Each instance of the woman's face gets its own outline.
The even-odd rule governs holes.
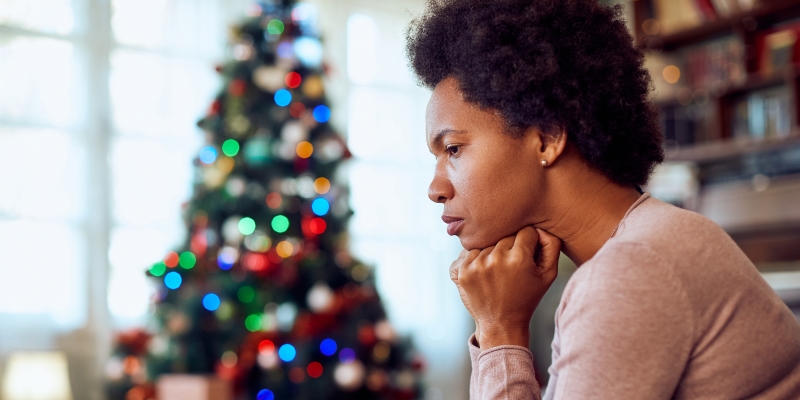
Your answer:
[[[502,117],[490,110],[482,110],[476,105],[465,102],[454,78],[447,78],[436,86],[427,108],[426,125],[428,147],[436,158],[435,174],[429,188],[429,197],[432,201],[444,204],[443,220],[448,224],[448,234],[458,236],[464,249],[481,249],[495,244],[504,237],[514,234],[520,229],[534,222],[542,192],[543,170],[540,157],[541,151],[540,135],[533,129],[519,139],[505,133]]]

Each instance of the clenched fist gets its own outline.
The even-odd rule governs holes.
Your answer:
[[[556,278],[561,242],[558,238],[542,230],[528,226],[522,229],[515,235],[504,238],[495,245],[481,250],[463,250],[457,259],[450,266],[450,277],[456,285],[465,306],[476,322],[476,337],[482,350],[506,344],[528,347],[530,318],[545,293]]]

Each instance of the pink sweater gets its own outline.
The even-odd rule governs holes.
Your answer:
[[[645,193],[629,210],[615,236],[575,272],[564,291],[556,316],[555,337],[552,344],[553,358],[545,399],[800,399],[800,324],[728,235],[714,223],[704,217],[651,198]],[[541,391],[535,379],[532,354],[526,347],[506,345],[480,351],[473,334],[469,340],[472,369],[469,397],[473,400],[509,400],[542,399]]]

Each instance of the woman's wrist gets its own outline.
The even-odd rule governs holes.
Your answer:
[[[476,338],[481,350],[486,350],[495,347],[505,345],[515,345],[527,348],[529,345],[530,335],[528,327],[520,328],[486,327],[483,327],[478,334],[476,329]]]

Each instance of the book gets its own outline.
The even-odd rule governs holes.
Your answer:
[[[661,27],[661,34],[669,34],[701,25],[704,21],[703,13],[694,0],[654,0],[654,5],[656,17]]]

